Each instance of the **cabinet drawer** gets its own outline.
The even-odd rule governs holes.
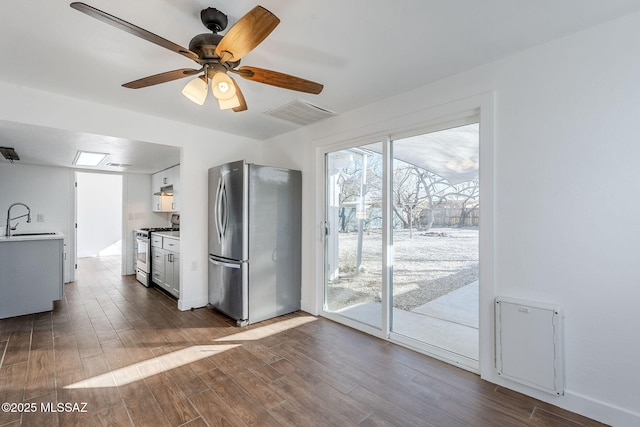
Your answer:
[[[153,236],[153,234],[152,233],[151,240],[151,246],[153,247],[157,247],[161,248],[163,244],[163,240],[162,236]]]
[[[153,270],[153,267],[152,269],[152,281],[156,284],[160,285],[164,285],[165,280],[165,275],[163,270]]]
[[[180,244],[179,240],[165,237],[163,240],[163,249],[172,251],[173,252],[179,253],[180,249]]]

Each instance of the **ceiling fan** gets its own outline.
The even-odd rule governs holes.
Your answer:
[[[182,92],[187,98],[200,105],[204,104],[210,84],[213,95],[217,99],[221,109],[231,109],[237,112],[246,110],[247,106],[243,95],[235,80],[226,73],[231,72],[245,79],[274,86],[307,93],[318,94],[322,91],[323,85],[318,83],[275,71],[249,66],[239,67],[241,58],[258,46],[275,28],[280,22],[279,18],[263,7],[257,6],[242,17],[223,35],[217,34],[226,28],[228,20],[226,15],[218,10],[210,7],[201,11],[201,22],[212,32],[197,35],[191,39],[188,49],[121,19],[81,2],[71,2],[71,7],[92,17],[189,58],[199,64],[200,68],[183,68],[146,77],[123,84],[123,87],[137,89],[167,82],[202,73],[186,85]]]

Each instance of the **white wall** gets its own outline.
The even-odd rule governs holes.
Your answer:
[[[565,311],[566,394],[558,398],[497,377],[493,364],[493,327],[492,306],[481,305],[481,336],[491,341],[481,349],[481,373],[483,378],[614,425],[640,425],[640,369],[636,369],[640,345],[639,277],[640,208],[636,190],[640,175],[635,159],[640,158],[640,119],[640,14],[635,14],[444,80],[415,91],[319,123],[306,130],[275,138],[267,144],[275,151],[295,153],[283,166],[303,168],[305,207],[303,258],[303,308],[316,313],[321,303],[316,283],[322,258],[317,223],[322,202],[316,181],[321,179],[321,162],[316,162],[317,149],[357,137],[434,121],[442,112],[479,94],[492,92],[495,96],[493,158],[480,161],[493,166],[494,188],[483,187],[483,193],[492,199],[494,233],[480,237],[491,241],[492,253],[480,253],[481,275],[492,272],[481,286],[485,293],[560,304]]]
[[[122,255],[122,228],[123,198],[122,194],[123,180],[121,175],[78,172],[76,176],[77,187],[76,194],[77,229],[77,258],[113,255]]]
[[[71,264],[73,245],[73,195],[72,191],[74,179],[73,170],[51,167],[43,167],[0,162],[0,214],[3,236],[5,232],[7,210],[11,204],[18,202],[26,204],[31,209],[32,223],[26,223],[26,217],[12,222],[13,225],[19,223],[14,233],[25,232],[57,232],[66,235],[64,240],[66,256],[64,267],[64,282],[72,280]],[[19,206],[12,211],[12,216],[20,215],[26,211],[23,207]],[[44,221],[38,221],[39,214]]]

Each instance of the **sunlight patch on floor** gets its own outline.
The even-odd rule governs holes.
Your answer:
[[[149,360],[131,365],[102,374],[64,387],[66,389],[102,388],[120,386],[128,384],[178,367],[183,366],[237,347],[240,344],[230,344],[226,345],[201,345],[193,346],[153,358]]]
[[[241,332],[216,339],[213,341],[249,341],[258,340],[281,332],[290,329],[295,328],[310,322],[318,320],[312,316],[304,316],[302,317],[296,317],[252,329],[249,329]]]

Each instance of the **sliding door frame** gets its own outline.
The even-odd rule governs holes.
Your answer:
[[[336,143],[336,138],[324,145],[320,142],[316,143],[316,217],[320,230],[320,238],[316,248],[316,312],[329,319],[380,338],[390,341],[479,374],[484,378],[491,378],[495,367],[495,330],[493,302],[495,298],[494,263],[494,110],[494,93],[489,92],[445,104],[378,124],[382,128],[361,137],[346,138]],[[431,132],[448,127],[452,123],[463,121],[475,116],[480,124],[480,229],[479,251],[480,255],[479,322],[479,361],[455,357],[450,353],[429,345],[425,345],[390,331],[391,321],[391,286],[393,270],[393,258],[391,220],[391,205],[388,201],[391,189],[392,151],[392,138]],[[325,310],[325,261],[324,224],[326,212],[326,155],[333,152],[375,142],[383,142],[383,217],[382,252],[383,262],[382,293],[383,301],[381,330]]]
[[[424,341],[417,340],[410,337],[393,331],[393,322],[391,318],[387,337],[391,341],[448,362],[455,365],[474,372],[478,372],[479,368],[479,361],[436,346]],[[478,114],[474,114],[469,116],[465,116],[449,121],[436,124],[429,127],[416,130],[404,131],[394,133],[389,136],[390,147],[389,149],[392,155],[393,145],[396,141],[420,135],[425,135],[472,124],[481,122]],[[388,285],[389,289],[388,299],[384,300],[389,309],[392,317],[393,314],[393,300],[391,297],[393,290],[393,275],[391,275]],[[482,192],[483,181],[480,179],[480,192]],[[478,230],[482,233],[482,222]],[[480,173],[482,173],[482,165],[480,165]],[[392,170],[392,164],[387,166]],[[480,199],[480,206],[482,206],[482,199]],[[393,157],[390,158],[391,162],[393,162]],[[389,181],[388,185],[394,184]],[[388,231],[393,233],[393,229]],[[387,200],[384,201],[390,205]]]

